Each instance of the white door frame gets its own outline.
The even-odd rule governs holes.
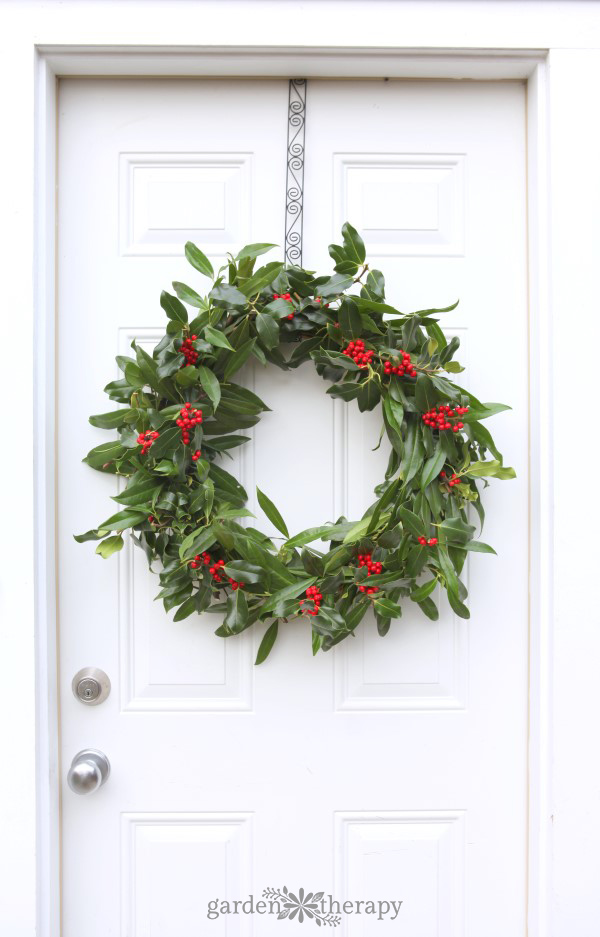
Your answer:
[[[38,937],[58,937],[60,930],[60,813],[58,736],[56,616],[55,502],[55,273],[56,255],[55,214],[57,79],[62,76],[162,76],[372,78],[522,79],[527,86],[529,318],[530,364],[530,586],[529,642],[530,678],[528,937],[549,936],[550,858],[549,848],[550,814],[551,671],[553,568],[552,544],[553,514],[551,475],[540,468],[552,465],[552,420],[537,418],[543,404],[552,401],[551,348],[552,340],[549,273],[548,100],[546,51],[506,50],[317,49],[288,47],[184,47],[72,46],[36,46],[35,235],[35,311],[36,349],[35,371],[36,435],[35,482],[36,504],[35,559],[37,726],[37,815]]]

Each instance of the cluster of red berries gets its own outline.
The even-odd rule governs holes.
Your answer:
[[[311,608],[302,609],[303,613],[314,616],[318,614],[321,602],[322,602],[323,596],[319,591],[318,586],[311,586],[306,589],[306,599],[300,599],[300,605],[302,605],[308,601],[312,601],[313,607]]]
[[[440,474],[440,478],[445,479],[450,488],[456,486],[460,484],[460,479],[455,473],[449,479],[446,472],[442,471]]]
[[[443,404],[436,407],[434,407],[422,415],[422,419],[425,424],[435,430],[451,430],[456,433],[463,428],[464,423],[460,421],[455,423],[449,422],[468,412],[469,407],[457,407],[453,409],[448,405]]]
[[[190,443],[190,431],[198,424],[202,423],[202,411],[193,407],[188,401],[180,411],[180,417],[176,420],[176,424],[181,427],[183,444],[186,445]]]
[[[213,563],[210,554],[205,551],[200,554],[195,556],[193,560],[189,564],[192,569],[196,569],[202,565],[209,566],[209,572],[212,576],[215,582],[223,582],[223,578],[220,572],[221,568],[226,564],[223,559],[218,560]],[[236,581],[230,577],[227,578],[234,591],[240,588],[244,588],[244,584]]]
[[[210,556],[207,552],[203,552],[200,554],[195,556],[193,560],[189,563],[190,567],[194,569],[197,568],[203,564],[208,566],[211,564],[211,560]]]
[[[361,368],[366,368],[370,364],[375,353],[373,350],[365,351],[365,344],[363,340],[360,339],[350,342],[346,348],[342,350],[343,354],[353,359],[356,364]]]
[[[180,348],[180,353],[184,355],[186,360],[184,364],[180,367],[194,366],[198,359],[198,353],[193,346],[193,342],[197,339],[197,335],[191,335],[191,337],[184,339]]]
[[[192,461],[196,461],[201,458],[201,450],[197,449],[192,456]]]
[[[282,294],[273,294],[273,299],[282,299],[291,302],[293,302],[291,295],[289,292]],[[289,320],[294,319],[294,312],[292,312],[285,317]]]
[[[428,540],[424,536],[420,536],[418,539],[419,544],[423,545],[434,546],[438,544],[438,538],[433,537]]]
[[[148,451],[160,434],[155,431],[149,431],[144,433],[140,433],[137,438],[137,443],[142,445],[141,455],[145,455],[147,451]]]
[[[416,370],[412,364],[410,354],[399,348],[398,355],[393,358],[399,361],[401,356],[402,361],[397,365],[393,365],[391,361],[384,361],[384,374],[394,374],[400,376],[406,374],[411,377],[416,377]]]
[[[382,573],[383,569],[383,565],[379,562],[373,562],[370,554],[358,554],[358,561],[359,567],[367,566],[367,576],[377,575]],[[379,591],[377,587],[372,586],[368,587],[365,585],[359,585],[359,591],[369,594]]]

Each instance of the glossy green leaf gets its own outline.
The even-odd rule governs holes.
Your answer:
[[[307,588],[315,583],[316,577],[304,578],[288,585],[274,593],[269,597],[263,605],[261,611],[265,613],[272,610],[280,602],[300,596]]]
[[[437,578],[433,578],[419,587],[413,590],[410,594],[410,598],[415,602],[420,603],[429,596],[430,596],[437,586],[438,582]]]
[[[212,371],[208,368],[201,365],[197,369],[200,382],[211,402],[216,412],[220,401],[221,395],[220,385],[218,380]]]
[[[265,348],[271,349],[278,345],[279,341],[279,327],[278,323],[272,316],[267,313],[258,313],[255,322],[258,334]]]
[[[206,309],[206,301],[194,290],[185,284],[178,281],[173,281],[172,285],[179,299],[194,307],[202,309]]]
[[[350,224],[346,222],[342,228],[343,243],[346,255],[350,260],[354,261],[358,264],[363,264],[365,260],[366,254],[364,242],[354,227]]]
[[[221,283],[212,288],[209,294],[209,298],[219,305],[238,307],[244,308],[247,303],[247,298],[240,290],[229,284]]]
[[[173,622],[178,622],[188,617],[192,614],[197,611],[196,604],[196,596],[191,594],[180,607],[173,618]]]
[[[132,418],[137,418],[138,414],[137,410],[130,408],[123,408],[118,410],[92,416],[88,417],[91,425],[104,429],[115,428],[126,422],[130,422]]]
[[[121,531],[139,524],[147,519],[146,512],[142,512],[131,509],[127,509],[118,512],[99,525],[99,529],[110,531]]]
[[[189,241],[185,245],[185,256],[189,263],[197,270],[204,275],[210,278],[214,277],[214,271],[211,263],[203,252],[195,245]]]
[[[499,460],[493,460],[491,461],[482,461],[471,463],[465,471],[464,474],[471,477],[495,477],[501,479],[511,479],[517,477],[514,468],[503,466]]]
[[[257,339],[252,338],[237,348],[228,360],[224,370],[224,377],[227,380],[241,368],[251,354]]]
[[[206,339],[211,345],[227,349],[231,351],[234,350],[224,333],[210,326],[206,326],[204,333]]]
[[[215,543],[216,537],[214,529],[212,525],[208,525],[196,529],[186,536],[179,547],[179,555],[181,560],[184,561],[206,550]]]
[[[339,318],[340,326],[344,335],[352,339],[359,338],[362,332],[362,323],[361,316],[356,303],[352,300],[348,299],[344,299],[340,305],[339,314]]]
[[[106,559],[123,548],[123,536],[115,536],[107,538],[97,545],[96,553]]]
[[[229,560],[223,568],[226,575],[239,582],[255,584],[265,578],[265,570],[260,566],[254,565],[242,560]]]
[[[446,453],[438,440],[434,454],[428,459],[423,468],[420,481],[420,486],[423,491],[432,481],[438,479],[446,460]]]
[[[160,299],[160,303],[169,318],[173,321],[184,325],[187,324],[188,318],[187,310],[180,300],[163,290]]]
[[[248,621],[248,605],[245,593],[242,589],[237,589],[228,596],[226,614],[224,620],[224,625],[234,634],[243,631]]]
[[[256,657],[255,664],[258,665],[264,662],[270,653],[277,638],[278,632],[278,622],[274,621],[267,629],[261,641]]]
[[[289,538],[289,532],[285,523],[279,511],[272,501],[257,486],[257,498],[260,506],[273,525],[287,538]]]
[[[245,245],[236,256],[236,260],[239,261],[246,259],[253,259],[269,251],[279,245],[268,243],[254,243],[256,244]]]
[[[462,549],[466,550],[470,552],[476,552],[490,554],[496,554],[496,550],[489,545],[480,541],[472,540],[462,545]]]
[[[83,460],[85,462],[93,468],[100,468],[108,463],[112,462],[124,455],[126,450],[119,441],[112,441],[101,444],[90,451]]]
[[[284,266],[282,262],[270,262],[258,270],[248,279],[243,282],[240,286],[241,291],[248,297],[252,297],[273,282]]]

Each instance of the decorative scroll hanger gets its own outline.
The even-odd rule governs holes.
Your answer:
[[[287,158],[285,226],[285,263],[302,266],[303,204],[305,137],[306,92],[307,83],[305,79],[290,79],[289,84]]]

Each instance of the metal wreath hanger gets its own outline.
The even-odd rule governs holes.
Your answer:
[[[302,265],[303,208],[304,188],[305,127],[306,105],[306,93],[307,81],[303,79],[290,79],[289,85],[286,192],[284,257],[286,264]]]

